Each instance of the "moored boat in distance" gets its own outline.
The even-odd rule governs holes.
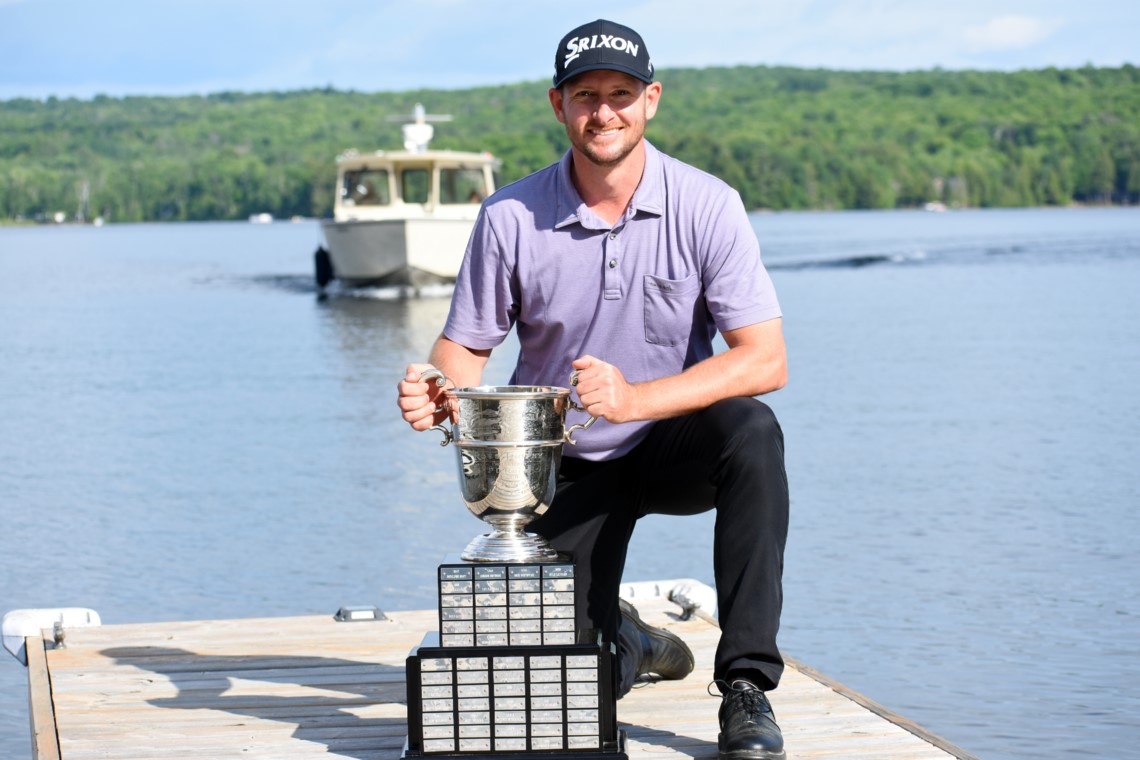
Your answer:
[[[493,170],[498,161],[490,153],[432,150],[428,147],[434,132],[431,121],[449,121],[451,116],[426,114],[422,105],[417,103],[411,116],[397,119],[403,121],[403,151],[378,151],[366,154],[351,150],[337,157],[337,188],[333,219],[321,221],[322,244],[315,254],[315,278],[322,289],[334,279],[350,287],[378,285],[409,285],[415,287],[454,281],[482,201],[494,190]]]

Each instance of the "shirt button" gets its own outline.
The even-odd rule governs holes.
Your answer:
[[[611,259],[608,263],[608,265],[611,269],[616,268],[617,264],[617,260],[615,259]]]
[[[617,233],[615,232],[611,232],[609,236],[609,237],[611,240],[616,239]]]

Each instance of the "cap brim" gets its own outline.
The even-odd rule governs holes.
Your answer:
[[[600,63],[589,64],[581,66],[563,75],[561,79],[555,80],[553,86],[556,88],[560,87],[566,82],[580,75],[591,71],[602,70],[612,70],[627,74],[644,83],[649,84],[654,81],[651,76],[647,76],[642,72],[636,70],[631,67],[613,63],[599,62]]]

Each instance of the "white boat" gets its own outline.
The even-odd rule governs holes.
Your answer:
[[[337,189],[333,219],[321,221],[322,245],[315,254],[316,283],[323,288],[335,278],[347,286],[384,285],[424,285],[454,282],[481,203],[494,189],[493,171],[498,162],[491,154],[428,149],[434,130],[429,121],[450,121],[450,116],[425,114],[423,106],[417,103],[411,118],[403,117],[404,151],[379,151],[368,154],[348,151],[337,158]]]

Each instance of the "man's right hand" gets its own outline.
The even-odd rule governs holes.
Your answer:
[[[404,379],[398,383],[398,403],[405,421],[418,431],[424,431],[447,420],[449,416],[448,409],[442,408],[446,399],[444,389],[432,381],[423,382],[419,379],[425,371],[434,367],[430,364],[409,364]]]

